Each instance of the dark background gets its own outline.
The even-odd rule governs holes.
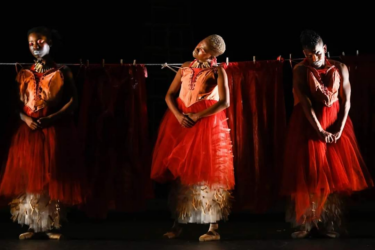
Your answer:
[[[167,62],[179,63],[191,59],[191,51],[200,40],[213,33],[223,36],[227,45],[227,51],[219,59],[224,60],[226,56],[232,61],[242,61],[251,60],[254,55],[259,59],[274,59],[280,55],[287,58],[291,52],[293,58],[303,56],[299,43],[299,33],[306,28],[313,29],[320,33],[327,45],[331,55],[341,55],[342,50],[348,55],[354,55],[358,49],[361,54],[374,53],[374,23],[369,6],[358,3],[344,4],[344,2],[313,2],[306,1],[302,4],[273,3],[262,1],[253,2],[247,1],[201,1],[153,1],[114,1],[68,2],[62,1],[43,4],[30,2],[26,4],[16,3],[14,7],[3,8],[1,17],[2,37],[0,45],[3,49],[0,62],[30,62],[32,58],[28,51],[26,34],[28,29],[35,26],[44,25],[58,30],[63,37],[63,46],[56,58],[57,62],[79,63],[79,59],[101,62],[103,58],[108,62],[118,63],[120,59],[130,63],[135,59],[140,63],[162,63]],[[12,2],[6,3],[11,6]]]
[[[43,25],[57,30],[63,37],[62,44],[54,54],[55,62],[79,64],[81,59],[85,64],[88,59],[90,64],[99,63],[104,59],[106,63],[119,63],[121,58],[126,63],[132,63],[135,58],[138,63],[181,63],[192,60],[192,51],[197,43],[208,35],[220,34],[226,42],[227,51],[217,59],[222,63],[227,56],[230,62],[253,60],[253,55],[258,60],[274,60],[280,55],[285,58],[303,58],[299,40],[300,31],[307,28],[315,30],[321,34],[331,56],[354,55],[358,49],[360,55],[375,54],[374,23],[370,6],[354,2],[346,4],[342,1],[338,2],[319,2],[305,1],[304,5],[298,4],[273,3],[269,1],[245,1],[123,1],[51,2],[9,2],[1,11],[1,35],[0,44],[1,50],[0,63],[33,63],[33,58],[28,50],[27,31],[33,27]],[[164,95],[174,75],[172,71],[156,66],[147,66],[149,76],[147,80],[150,141],[153,142],[161,118],[166,109]],[[6,118],[7,94],[10,80],[15,76],[14,66],[2,66],[2,79],[1,84],[3,91],[2,105]],[[289,115],[292,107],[291,85],[286,85],[286,108]],[[157,197],[166,198],[166,188],[158,187]],[[166,208],[164,203],[160,204],[156,202],[151,204],[152,208]],[[272,209],[282,213],[283,206]],[[6,139],[2,139],[2,144],[6,143]],[[372,210],[366,206],[365,211]],[[1,130],[6,126],[2,123]],[[282,219],[282,214],[277,218]]]

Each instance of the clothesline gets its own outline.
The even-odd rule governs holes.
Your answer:
[[[119,62],[121,63],[106,63],[105,64],[104,59],[102,63],[89,63],[88,61],[85,63],[61,63],[62,65],[71,66],[82,66],[87,65],[85,66],[96,65],[94,66],[101,65],[119,65],[117,64],[126,65],[131,65],[131,63],[126,64],[126,63]],[[165,64],[172,66],[180,66],[184,63],[135,63],[135,61],[134,60],[133,65],[134,65],[138,64],[148,66],[165,66]],[[13,66],[17,64],[24,65],[31,65],[34,63],[0,63],[0,66]],[[300,61],[304,59],[305,58],[291,58],[291,57],[288,59],[284,58],[285,61]],[[330,56],[327,58],[341,58],[341,56]],[[229,64],[229,62],[228,57],[226,61],[227,62],[221,62],[218,64],[222,64],[226,63]],[[255,56],[254,56],[252,61],[256,62]],[[269,60],[259,60],[262,61],[271,61]],[[271,59],[274,60],[278,60],[276,59]]]
[[[58,64],[69,66],[85,66],[85,65],[89,66],[93,65],[97,66],[98,65],[102,65],[104,64],[98,63],[92,63],[88,64],[70,63],[60,63]],[[13,66],[17,64],[22,65],[31,65],[34,63],[0,63],[0,66]],[[161,66],[165,64],[151,63],[147,63],[145,64],[141,63],[137,63],[138,65],[153,66]],[[182,63],[168,63],[168,65],[177,66],[182,65]],[[117,65],[120,63],[107,63],[105,65]],[[125,63],[122,65],[132,65],[131,63],[127,64]],[[135,63],[134,65],[136,65]]]

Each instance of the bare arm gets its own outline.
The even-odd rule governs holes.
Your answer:
[[[61,109],[45,118],[40,118],[37,122],[43,127],[48,126],[50,123],[62,118],[62,117],[66,115],[73,114],[73,113],[77,106],[78,102],[78,97],[77,90],[75,86],[73,75],[69,68],[65,68],[61,71],[64,75],[64,91],[66,91],[69,95],[70,96],[69,100]]]
[[[67,114],[73,114],[74,110],[77,108],[78,102],[78,96],[76,87],[74,81],[73,75],[69,68],[66,68],[62,71],[64,75],[64,83],[65,87],[64,91],[66,91],[69,93],[70,97],[69,101],[58,111],[57,112],[50,115],[54,120],[58,119]]]
[[[340,99],[340,109],[337,120],[337,127],[335,132],[334,130],[335,141],[337,141],[341,136],[341,134],[345,126],[351,105],[350,99],[351,95],[351,86],[349,80],[349,73],[348,69],[346,65],[342,63],[338,63],[337,67],[339,70],[342,79],[339,93]]]
[[[181,78],[182,76],[181,69],[176,73],[175,77],[170,86],[165,97],[165,101],[166,101],[168,107],[175,116],[178,121],[182,126],[186,127],[190,127],[193,123],[187,119],[186,118],[182,112],[178,109],[176,101],[176,97],[179,92],[181,85]],[[186,67],[190,65],[190,62],[185,62],[182,66],[182,67]]]
[[[334,141],[333,135],[331,133],[324,131],[317,117],[311,101],[307,82],[307,71],[305,67],[297,64],[293,71],[293,86],[295,93],[300,101],[305,115],[309,122],[317,133],[322,141],[329,143]]]

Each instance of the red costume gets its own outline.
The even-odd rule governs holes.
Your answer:
[[[20,120],[12,138],[5,169],[0,184],[0,195],[8,197],[19,197],[11,202],[13,218],[23,224],[29,225],[36,231],[46,231],[52,226],[57,226],[58,220],[58,202],[70,205],[82,203],[83,200],[81,186],[84,182],[81,168],[83,163],[78,161],[79,152],[77,146],[75,130],[72,116],[68,115],[56,121],[49,127],[33,130],[24,122]],[[16,79],[19,86],[19,95],[23,105],[22,110],[28,116],[37,119],[54,113],[69,101],[70,96],[67,96],[67,91],[64,85],[64,74],[56,67],[44,73],[36,73],[33,66],[31,70],[23,69],[19,72]],[[39,208],[39,214],[32,218],[33,209]],[[46,207],[42,209],[44,202]]]
[[[229,191],[234,188],[233,158],[231,142],[225,110],[199,120],[192,128],[183,128],[169,109],[161,122],[157,141],[154,148],[151,178],[160,182],[176,180],[178,184],[171,193],[176,197],[172,199],[173,209],[180,223],[215,223],[229,214],[230,205],[229,200]],[[181,68],[181,88],[177,103],[179,110],[184,113],[196,113],[208,108],[219,100],[217,81],[217,67],[199,68],[193,67],[200,64],[193,61],[189,67]]]
[[[291,196],[294,202],[295,222],[299,224],[321,218],[326,210],[325,204],[329,195],[335,193],[344,193],[349,194],[354,191],[362,190],[374,185],[359,151],[354,133],[352,122],[348,116],[341,136],[336,143],[325,143],[320,140],[317,133],[307,119],[299,100],[295,97],[295,107],[290,122],[285,151],[283,182],[281,192],[285,195]],[[318,70],[310,66],[306,59],[303,64],[307,71],[307,82],[309,86],[310,98],[318,120],[325,131],[334,133],[340,108],[340,104],[338,95],[341,81],[341,77],[337,68],[326,59],[326,68]]]

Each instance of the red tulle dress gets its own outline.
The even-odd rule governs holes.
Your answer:
[[[15,198],[11,204],[11,211],[14,220],[22,224],[26,224],[36,231],[45,231],[59,226],[59,203],[70,205],[83,203],[82,184],[84,183],[82,165],[79,156],[79,151],[73,118],[70,114],[56,121],[49,127],[33,130],[23,121],[19,121],[12,137],[6,165],[1,177],[0,188],[0,195],[10,198]],[[56,67],[44,73],[36,73],[33,66],[30,70],[22,69],[17,75],[16,80],[19,85],[19,96],[22,103],[22,109],[25,114],[35,120],[49,115],[57,111],[68,102],[70,97],[67,90],[64,86],[64,76],[61,70]]]
[[[230,192],[234,187],[235,182],[234,178],[232,145],[225,110],[201,119],[191,128],[183,128],[169,109],[163,119],[160,126],[157,140],[154,148],[151,175],[152,179],[159,182],[174,181],[174,186],[171,191],[170,202],[171,208],[175,218],[181,223],[214,223],[228,216],[230,208]],[[179,96],[176,101],[180,111],[184,113],[196,113],[206,109],[215,104],[219,99],[217,80],[217,67],[200,68],[196,60],[188,67],[181,68],[181,88]]]
[[[325,212],[334,212],[327,205],[327,199],[330,195],[339,193],[348,194],[373,186],[373,182],[363,160],[355,138],[352,121],[348,117],[340,139],[335,143],[325,143],[320,140],[317,133],[307,119],[299,100],[295,98],[295,105],[291,118],[288,131],[284,159],[281,194],[291,196],[294,206],[293,220],[297,225],[322,218]],[[317,117],[323,129],[333,133],[335,128],[340,106],[338,95],[341,82],[341,77],[338,69],[327,60],[325,69],[316,69],[310,66],[306,59],[301,65],[307,69],[307,83],[309,87],[312,104]]]

